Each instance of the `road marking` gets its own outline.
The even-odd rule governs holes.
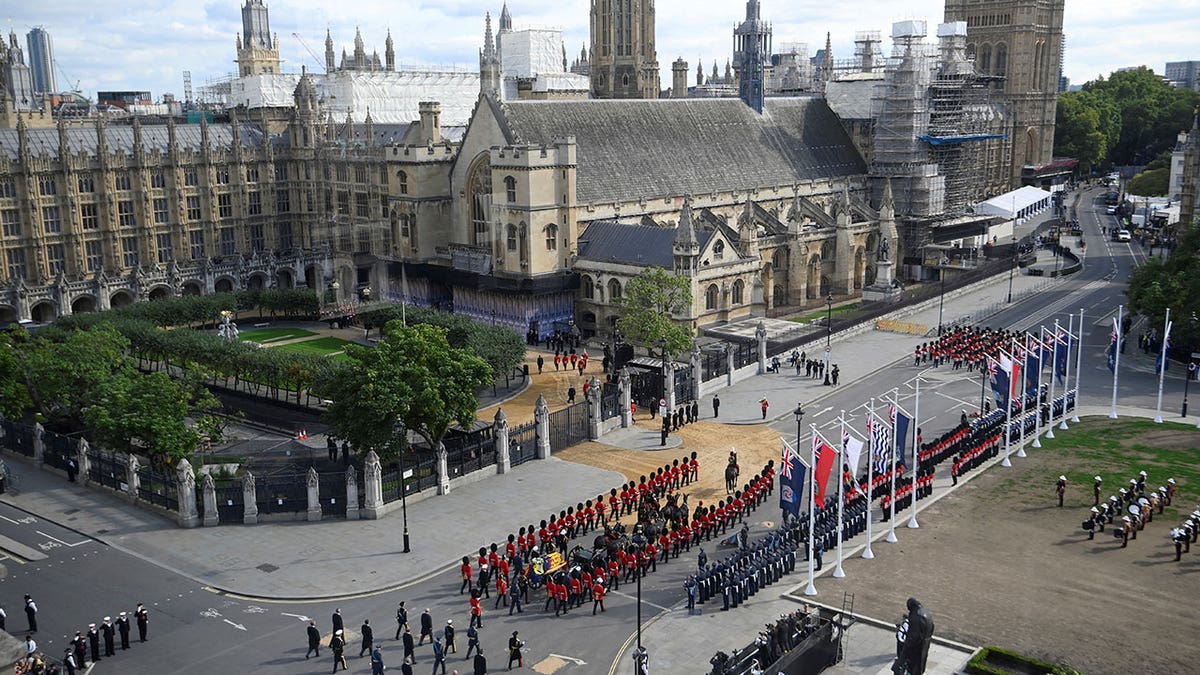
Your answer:
[[[665,607],[648,601],[643,599],[642,603],[663,611],[670,611],[670,608]],[[610,591],[611,594],[617,595],[636,601],[637,600],[636,596],[630,595],[623,592],[615,591]]]
[[[547,656],[558,658],[565,661],[569,661],[581,666],[586,665],[586,662],[580,659],[557,654],[551,653]]]
[[[224,622],[242,631],[247,631],[244,625],[236,623],[228,619],[223,619]]]
[[[90,540],[85,540],[80,542],[74,543],[68,543],[54,537],[43,532],[35,530],[36,533],[49,539],[63,546],[72,547],[84,544],[89,543]]]
[[[282,611],[280,615],[293,617],[298,619],[302,622],[306,622],[311,620],[311,618],[307,616],[300,614],[282,613]]]
[[[11,519],[5,516],[0,516],[0,517],[9,522],[15,524],[31,524],[37,522],[35,518],[31,516],[27,516],[18,520]]]

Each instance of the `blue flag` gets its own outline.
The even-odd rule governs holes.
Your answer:
[[[784,442],[780,471],[780,508],[790,513],[795,517],[799,516],[801,503],[804,492],[806,469],[799,456],[791,446]]]
[[[1069,348],[1071,337],[1060,330],[1057,335],[1055,347],[1056,371],[1057,378],[1060,384],[1064,384],[1064,379],[1067,373]]]
[[[1008,402],[1008,393],[1010,390],[1008,374],[1001,368],[996,360],[988,358],[988,370],[990,382],[997,408],[1002,410],[1007,408]]]
[[[907,443],[909,436],[911,418],[908,416],[897,407],[896,413],[895,428],[896,438],[898,442],[898,455],[896,460],[899,465],[906,466],[907,447]]]
[[[1156,360],[1156,368],[1155,373],[1159,374],[1169,368],[1169,357],[1168,359],[1170,344],[1170,332],[1173,326],[1173,322],[1168,321],[1167,323],[1162,346],[1160,350],[1160,354]]]
[[[1116,366],[1116,360],[1118,345],[1118,330],[1117,321],[1114,317],[1113,323],[1113,327],[1110,340],[1110,344],[1107,353],[1107,366],[1109,370],[1115,374]]]

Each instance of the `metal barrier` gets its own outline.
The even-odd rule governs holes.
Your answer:
[[[175,478],[168,473],[159,472],[148,466],[142,466],[137,473],[139,478],[138,495],[139,499],[172,511],[178,511],[178,505]],[[94,461],[89,452],[89,461]]]
[[[620,414],[620,386],[616,383],[607,382],[603,384],[601,399],[601,419],[607,420]]]
[[[720,377],[727,375],[729,370],[729,364],[726,350],[731,348],[728,343],[724,343],[721,351],[702,351],[701,356],[701,377],[703,382],[707,382]]]
[[[345,517],[347,508],[346,497],[346,473],[342,472],[320,473],[318,479],[318,496],[323,517],[335,516],[340,517]],[[347,470],[354,471],[354,466]]]
[[[550,413],[549,418],[551,452],[561,451],[578,443],[588,439],[588,417],[587,412],[588,403],[584,401]]]
[[[296,513],[307,510],[307,476],[303,474],[289,474],[258,477],[256,481],[256,503],[260,514],[285,513],[289,512]]]
[[[223,479],[216,482],[215,489],[218,520],[222,523],[242,523],[244,519],[244,491],[240,480],[232,479]]]
[[[88,479],[111,489],[120,490],[127,478],[127,472],[128,460],[126,455],[120,455],[98,448],[90,448],[87,454],[89,464]],[[146,471],[150,471],[150,467],[143,467]]]
[[[536,435],[537,425],[535,421],[530,423],[510,428],[509,437],[509,448],[510,466],[517,466],[537,456],[536,445],[537,440]]]
[[[45,442],[42,460],[44,464],[67,472],[70,459],[76,456],[78,449],[77,441],[71,437],[47,431],[43,438]]]
[[[0,441],[5,448],[31,458],[34,454],[33,438],[34,432],[34,427],[17,421],[5,419],[0,421],[0,426],[3,430],[3,437]]]
[[[733,365],[735,370],[752,364],[757,363],[756,342],[731,342],[733,353]]]

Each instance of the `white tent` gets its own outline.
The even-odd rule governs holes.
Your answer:
[[[1038,213],[1052,206],[1052,193],[1032,186],[1025,186],[1016,190],[1002,194],[977,204],[975,208],[976,214],[997,216],[1008,220],[1023,219]]]

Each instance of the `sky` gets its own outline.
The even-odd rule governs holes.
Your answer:
[[[16,31],[23,49],[28,28],[41,24],[52,35],[60,89],[78,88],[94,100],[96,90],[149,90],[156,101],[167,91],[183,99],[183,71],[191,70],[194,88],[235,71],[235,38],[241,29],[240,7],[246,0],[111,0],[52,0],[50,2],[9,2],[9,28]],[[272,31],[278,35],[285,71],[322,67],[303,46],[322,56],[326,28],[332,31],[336,51],[351,50],[356,25],[361,28],[368,53],[377,48],[382,59],[387,31],[392,30],[398,64],[452,66],[476,71],[486,11],[498,18],[501,0],[354,0],[340,3],[327,0],[267,0]],[[1161,74],[1167,61],[1200,60],[1200,0],[1153,1],[1145,0],[1067,0],[1064,30],[1067,38],[1063,72],[1077,85],[1122,67],[1144,65]],[[775,50],[788,43],[807,43],[811,55],[824,46],[826,31],[831,33],[835,58],[850,58],[856,31],[877,30],[887,36],[894,20],[927,19],[931,33],[944,12],[942,0],[857,0],[853,1],[761,0],[761,17],[773,24]],[[745,16],[745,4],[712,0],[657,0],[657,48],[664,86],[670,86],[670,63],[683,56],[693,74],[699,57],[708,73],[715,59],[723,66],[731,55],[733,26]],[[510,0],[514,27],[549,27],[563,30],[568,56],[574,58],[588,39],[589,1],[567,0],[547,5],[529,0]]]

